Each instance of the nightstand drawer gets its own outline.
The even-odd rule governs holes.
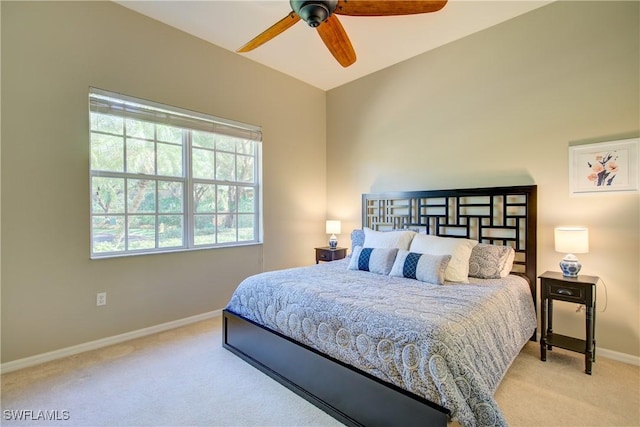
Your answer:
[[[333,254],[329,252],[325,251],[322,251],[318,253],[318,258],[319,260],[328,261],[333,260]]]
[[[322,247],[320,248],[315,248],[316,254],[316,264],[320,261],[324,261],[326,262],[338,260],[342,259],[346,257],[347,249],[345,248],[338,248]]]
[[[584,286],[573,286],[569,284],[565,283],[558,283],[552,282],[548,284],[548,296],[558,300],[562,300],[570,302],[584,303],[586,299],[585,290]]]

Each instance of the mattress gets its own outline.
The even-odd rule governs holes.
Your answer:
[[[348,259],[317,265],[263,273],[245,279],[235,291],[227,307],[229,311],[280,333],[336,359],[449,409],[454,419],[464,426],[489,425],[507,425],[504,416],[492,396],[512,362],[535,331],[537,322],[529,285],[524,278],[513,274],[501,279],[470,279],[470,283],[438,285],[407,279],[348,269]]]

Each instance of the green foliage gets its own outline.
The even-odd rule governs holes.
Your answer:
[[[171,126],[91,112],[90,117],[91,136],[92,248],[93,253],[105,253],[186,246],[184,235],[186,208],[185,197],[191,197],[194,215],[194,245],[210,245],[254,240],[256,203],[255,180],[256,142],[207,132],[184,130]],[[193,183],[193,194],[185,194],[186,176],[189,172],[198,181]],[[185,170],[185,154],[191,157],[191,172]],[[190,153],[185,152],[189,140],[192,148]]]

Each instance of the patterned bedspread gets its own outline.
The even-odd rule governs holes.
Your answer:
[[[536,328],[536,317],[528,284],[522,277],[510,276],[503,279],[472,279],[470,284],[433,285],[409,279],[390,277],[363,271],[347,270],[348,259],[324,264],[259,274],[243,281],[233,295],[227,309],[241,316],[270,328],[379,378],[448,408],[463,426],[507,425],[503,415],[492,396],[507,370]]]

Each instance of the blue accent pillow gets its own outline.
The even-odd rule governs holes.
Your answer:
[[[363,248],[360,246],[356,246],[353,250],[348,268],[350,270],[356,270],[367,271],[378,274],[389,275],[398,251],[398,248]]]
[[[404,250],[399,250],[390,272],[390,276],[408,278],[430,283],[442,285],[445,280],[445,271],[451,259],[451,255],[435,255],[415,253]]]
[[[406,257],[403,266],[403,277],[408,278],[416,279],[417,269],[418,263],[421,257],[421,254],[413,253],[409,253]]]
[[[362,248],[359,255],[357,259],[358,261],[358,270],[369,271],[369,264],[373,250],[372,248]]]

